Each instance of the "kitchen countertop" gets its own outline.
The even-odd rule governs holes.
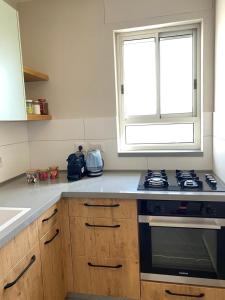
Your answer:
[[[103,176],[94,178],[83,178],[82,180],[68,183],[66,177],[66,173],[62,172],[59,179],[53,182],[42,182],[34,184],[28,184],[27,185],[25,175],[0,185],[0,207],[22,207],[31,208],[28,212],[12,224],[0,232],[0,248],[14,237],[23,229],[30,224],[42,214],[46,210],[63,197],[88,198],[109,198],[132,199],[176,200],[188,200],[199,201],[203,200],[214,201],[225,201],[225,192],[177,192],[155,191],[137,191],[137,188],[141,172],[135,171],[105,171]]]

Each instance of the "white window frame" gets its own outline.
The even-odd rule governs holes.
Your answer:
[[[127,153],[176,152],[202,152],[201,113],[201,25],[199,22],[190,24],[164,27],[149,29],[129,31],[114,31],[114,50],[115,60],[116,82],[117,114],[117,131],[118,153]],[[192,32],[194,37],[193,41],[193,113],[174,114],[160,115],[160,85],[159,44],[159,36],[162,37],[170,36],[171,34],[179,36],[182,32],[185,33]],[[156,67],[157,89],[157,115],[131,116],[125,116],[124,111],[124,99],[122,91],[123,86],[123,41],[146,38],[150,38],[155,36],[156,40]],[[190,123],[194,124],[194,139],[193,143],[152,144],[126,144],[126,140],[125,125],[138,125],[163,124],[169,124]],[[198,87],[194,88],[195,83]]]

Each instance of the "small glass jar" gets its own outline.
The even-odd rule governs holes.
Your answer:
[[[38,100],[34,100],[36,101],[33,101],[33,106],[34,114],[40,115],[41,113],[40,108],[40,104]]]
[[[48,169],[42,169],[44,170],[39,170],[38,173],[39,179],[40,181],[44,181],[48,180],[49,176],[49,174]]]
[[[33,100],[26,100],[26,108],[27,114],[33,114]]]
[[[40,106],[41,115],[48,115],[48,102],[47,104],[46,99],[42,98],[44,99],[38,99]]]
[[[59,168],[56,166],[51,166],[53,167],[49,167],[49,169],[50,179],[53,180],[57,179],[59,175]]]
[[[28,183],[36,183],[38,180],[38,175],[37,170],[28,170],[26,173],[26,178]]]

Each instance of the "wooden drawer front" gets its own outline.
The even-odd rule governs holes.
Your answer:
[[[75,257],[79,256],[83,256],[103,258],[122,258],[138,260],[138,243],[137,222],[136,220],[120,219],[98,218],[92,218],[70,217],[71,245],[72,243],[72,255]]]
[[[57,224],[41,239],[40,244],[41,253],[42,269],[43,278],[44,298],[46,300],[63,300],[65,295],[64,286],[63,266],[62,261],[62,255],[61,235],[61,231],[60,226]]]
[[[73,264],[74,270],[74,291],[77,293],[83,293],[97,295],[111,296],[120,297],[124,297],[132,299],[140,299],[140,290],[139,269],[137,261],[114,259],[96,259],[83,257],[79,257]],[[103,266],[107,267],[99,267],[99,265]],[[88,265],[92,264],[93,266]]]
[[[41,239],[56,223],[60,221],[60,215],[59,217],[60,211],[60,207],[58,203],[51,207],[39,217],[38,222],[39,239]]]
[[[69,199],[69,212],[70,216],[87,217],[113,218],[122,218],[137,219],[137,215],[136,200],[129,200],[109,199]]]
[[[193,299],[212,300],[214,299],[219,300],[225,300],[225,289],[219,288],[214,288],[194,286],[186,285],[168,284],[164,283],[146,282],[142,281],[141,286],[141,299],[144,300],[189,300]]]
[[[34,247],[28,255],[22,259],[0,283],[0,300],[26,300],[30,299],[35,300],[42,300],[43,296],[42,277],[41,272],[40,253],[39,246]],[[20,274],[22,274],[16,283],[9,288],[5,289],[6,285],[13,282],[14,280],[18,278]]]
[[[20,260],[37,244],[38,240],[38,234],[37,225],[36,221],[35,221],[15,237],[8,243],[0,249],[0,280],[4,278],[6,275],[18,262]]]

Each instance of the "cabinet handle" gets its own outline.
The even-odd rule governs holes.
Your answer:
[[[42,223],[49,221],[58,211],[57,207],[52,214],[52,215],[49,216],[49,217],[42,220]]]
[[[119,224],[113,225],[97,225],[93,224],[85,223],[85,226],[89,227],[93,227],[106,228],[118,228],[121,226]]]
[[[166,294],[168,294],[174,296],[188,297],[197,298],[202,298],[206,295],[203,293],[201,293],[197,295],[185,294],[176,293],[172,292],[169,290],[165,290]]]
[[[56,237],[59,233],[60,231],[61,230],[57,229],[55,234],[51,239],[44,242],[45,245],[51,243]]]
[[[113,266],[109,265],[99,265],[93,264],[89,262],[88,261],[88,265],[91,267],[104,268],[111,268],[115,269],[122,268],[122,265],[121,264]]]
[[[121,206],[119,205],[121,204],[113,204],[109,205],[99,204],[94,204],[84,203],[84,206],[91,207],[100,207],[113,208]]]
[[[6,284],[4,287],[5,290],[15,285],[19,280],[26,272],[32,265],[35,261],[36,260],[36,256],[34,254],[31,258],[30,262],[27,266],[18,276],[15,280],[11,282]]]

